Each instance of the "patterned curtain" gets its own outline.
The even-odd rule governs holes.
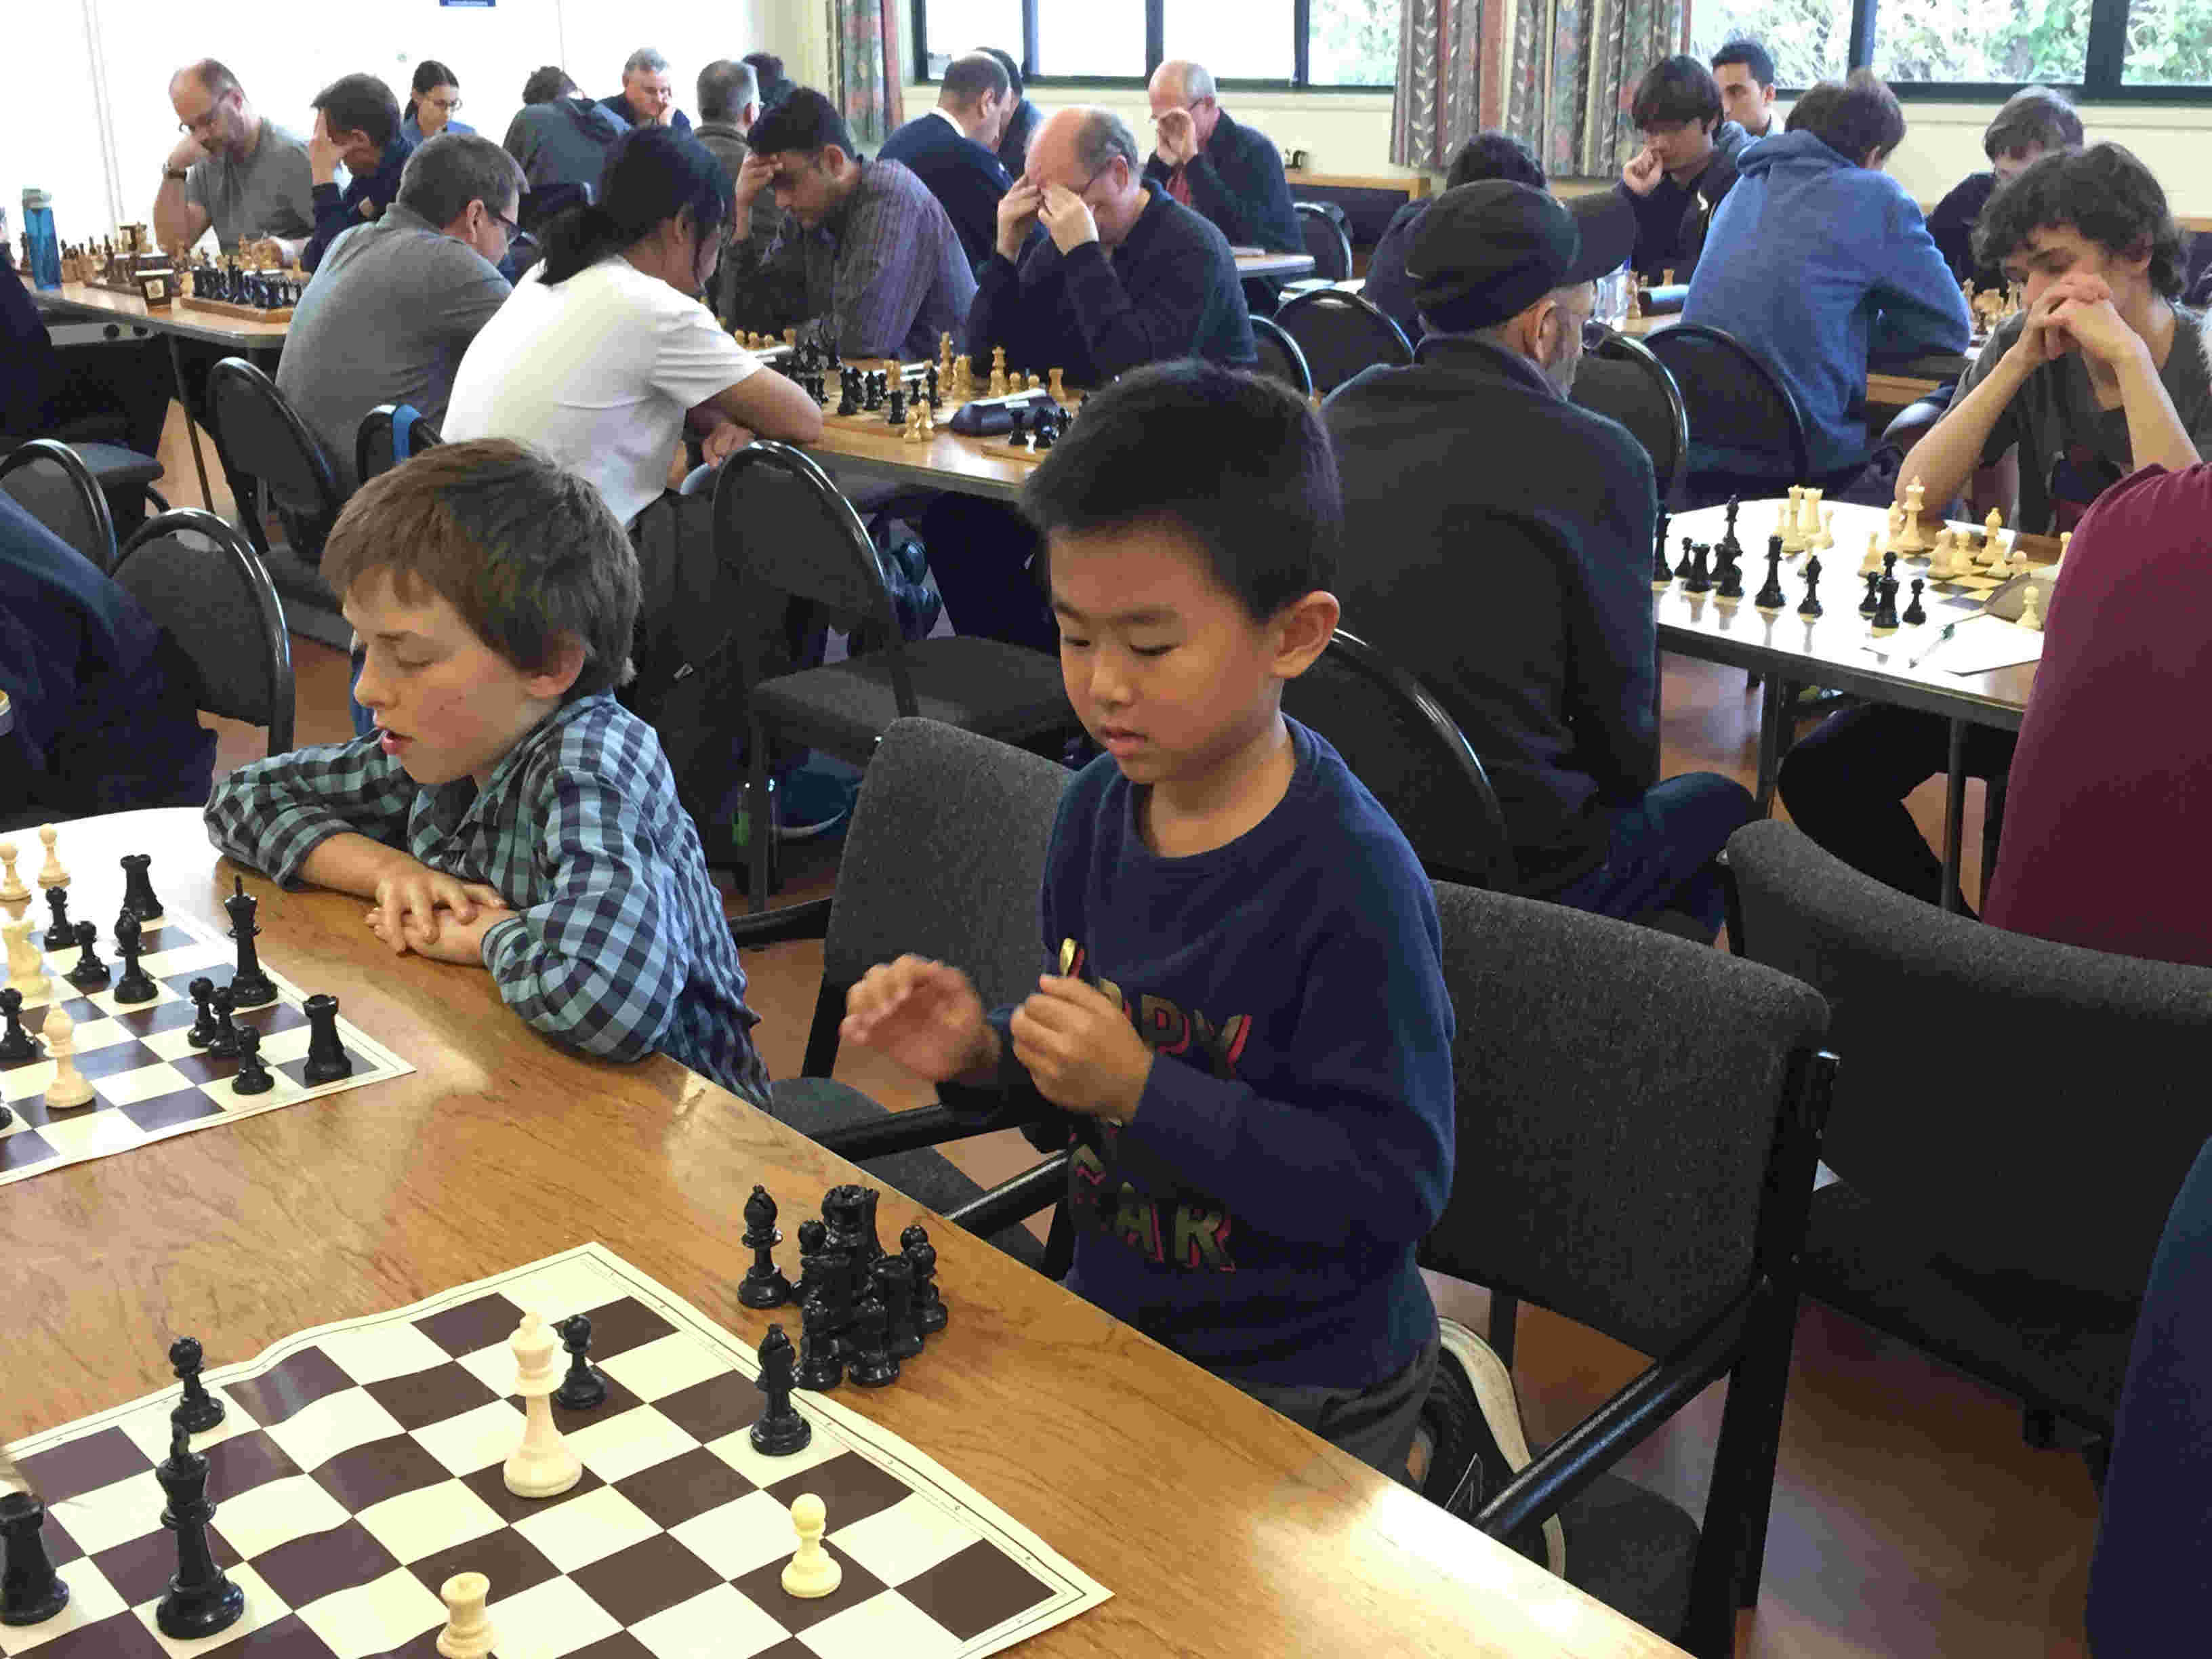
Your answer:
[[[1485,128],[1499,127],[1528,144],[1548,173],[1556,177],[1605,177],[1615,173],[1636,142],[1627,110],[1637,82],[1650,63],[1681,48],[1686,28],[1686,0],[1403,0],[1398,75],[1394,99],[1391,160],[1401,165],[1444,170],[1462,142]]]
[[[869,151],[878,148],[903,122],[902,80],[896,8],[902,0],[831,0],[835,25],[833,77],[836,100],[857,144]]]

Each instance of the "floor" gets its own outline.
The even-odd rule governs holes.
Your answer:
[[[1914,1656],[2087,1656],[2081,1613],[2097,1504],[2080,1458],[2026,1446],[2016,1407],[1902,1346],[1816,1307],[1800,1320],[1761,1602],[1741,1624],[1738,1652],[1747,1659],[1913,1659]],[[1644,1358],[1542,1311],[1523,1311],[1516,1372],[1533,1439],[1548,1440],[1573,1425],[1643,1368]],[[1715,769],[1752,781],[1758,703],[1741,672],[1668,657],[1664,663],[1662,735],[1665,772]],[[748,954],[747,965],[762,1049],[773,1073],[797,1071],[820,969],[819,945],[793,944]],[[1692,1506],[1701,1504],[1723,1394],[1718,1384],[1630,1456],[1623,1472]],[[349,737],[344,656],[307,640],[295,640],[301,744]],[[866,1053],[842,1055],[836,1075],[896,1109],[925,1103],[928,1091]],[[985,1185],[1025,1169],[1036,1154],[1012,1134],[963,1144],[955,1156]],[[785,901],[829,891],[835,872],[826,849],[797,848]],[[1479,1288],[1433,1279],[1440,1310],[1482,1329],[1488,1298]],[[219,769],[226,770],[263,752],[262,732],[209,717],[220,732]],[[197,501],[179,429],[173,424],[165,451],[175,502]],[[1978,893],[1980,785],[1970,785],[1965,889]],[[1931,836],[1942,810],[1941,779],[1923,787],[1911,805]]]

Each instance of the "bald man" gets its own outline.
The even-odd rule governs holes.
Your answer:
[[[1155,71],[1147,88],[1155,137],[1152,155],[1144,169],[1145,180],[1206,217],[1221,231],[1231,246],[1293,252],[1305,250],[1279,152],[1263,133],[1235,122],[1218,104],[1213,77],[1203,66],[1184,60],[1168,60]]]
[[[212,223],[222,251],[231,253],[246,243],[276,241],[289,263],[296,258],[314,227],[313,181],[306,141],[257,114],[234,74],[216,60],[206,59],[175,72],[168,93],[182,132],[166,161],[151,216],[155,240],[163,249],[195,245]]]

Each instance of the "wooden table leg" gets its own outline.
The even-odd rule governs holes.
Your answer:
[[[211,490],[192,410],[186,391],[179,338],[174,332],[167,334],[178,399],[185,415],[187,433],[204,505],[210,513],[213,508]]]
[[[1942,886],[1939,897],[1940,908],[1946,913],[1956,913],[1959,902],[1965,785],[1966,781],[1964,749],[1966,722],[1954,717],[1948,723],[1948,752],[1943,834]]]

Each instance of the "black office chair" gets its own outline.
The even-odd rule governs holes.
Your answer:
[[[1307,252],[1316,261],[1312,276],[1286,286],[1286,292],[1348,280],[1353,274],[1352,250],[1344,210],[1333,203],[1294,202],[1294,206]]]
[[[1311,374],[1301,349],[1274,319],[1254,316],[1251,325],[1258,356],[1255,372],[1284,383],[1303,397],[1311,398],[1314,389]]]
[[[407,456],[442,441],[435,428],[406,404],[377,406],[363,417],[356,434],[356,477],[362,484],[392,469],[402,457],[397,456],[397,425],[405,420]]]
[[[1287,302],[1274,319],[1299,346],[1310,368],[1315,390],[1324,396],[1373,364],[1404,366],[1413,362],[1413,349],[1395,321],[1363,296],[1330,287],[1310,291]]]
[[[1807,424],[1794,394],[1763,357],[1734,336],[1715,326],[1684,323],[1653,331],[1644,339],[1648,349],[1671,373],[1686,410],[1691,455],[1677,502],[1686,508],[1720,505],[1732,496],[1751,499],[1783,493],[1790,484],[1821,482],[1812,477]]]
[[[1577,404],[1614,419],[1635,435],[1652,459],[1661,501],[1672,500],[1688,461],[1689,420],[1681,392],[1668,370],[1643,342],[1594,322],[1586,331],[1585,353],[1573,386],[1572,398]]]
[[[112,577],[171,635],[196,667],[201,680],[200,707],[213,714],[267,727],[269,755],[292,749],[295,707],[294,671],[283,615],[268,572],[258,554],[236,528],[210,512],[188,508],[168,510],[149,520],[125,542],[115,562]]]
[[[0,486],[28,513],[105,574],[113,571],[117,553],[116,536],[108,505],[98,478],[72,447],[50,439],[33,439],[0,456]]]
[[[1376,647],[1340,627],[1321,657],[1302,675],[1284,684],[1282,709],[1326,738],[1397,823],[1431,878],[1503,892],[1516,890],[1518,877],[1503,813],[1479,758],[1459,726],[1415,676],[1386,659]]]
[[[209,394],[216,444],[245,535],[264,561],[273,561],[260,507],[263,491],[285,531],[284,552],[310,572],[319,564],[325,540],[344,503],[333,470],[319,441],[265,373],[241,357],[229,357],[218,362],[210,376]]]

